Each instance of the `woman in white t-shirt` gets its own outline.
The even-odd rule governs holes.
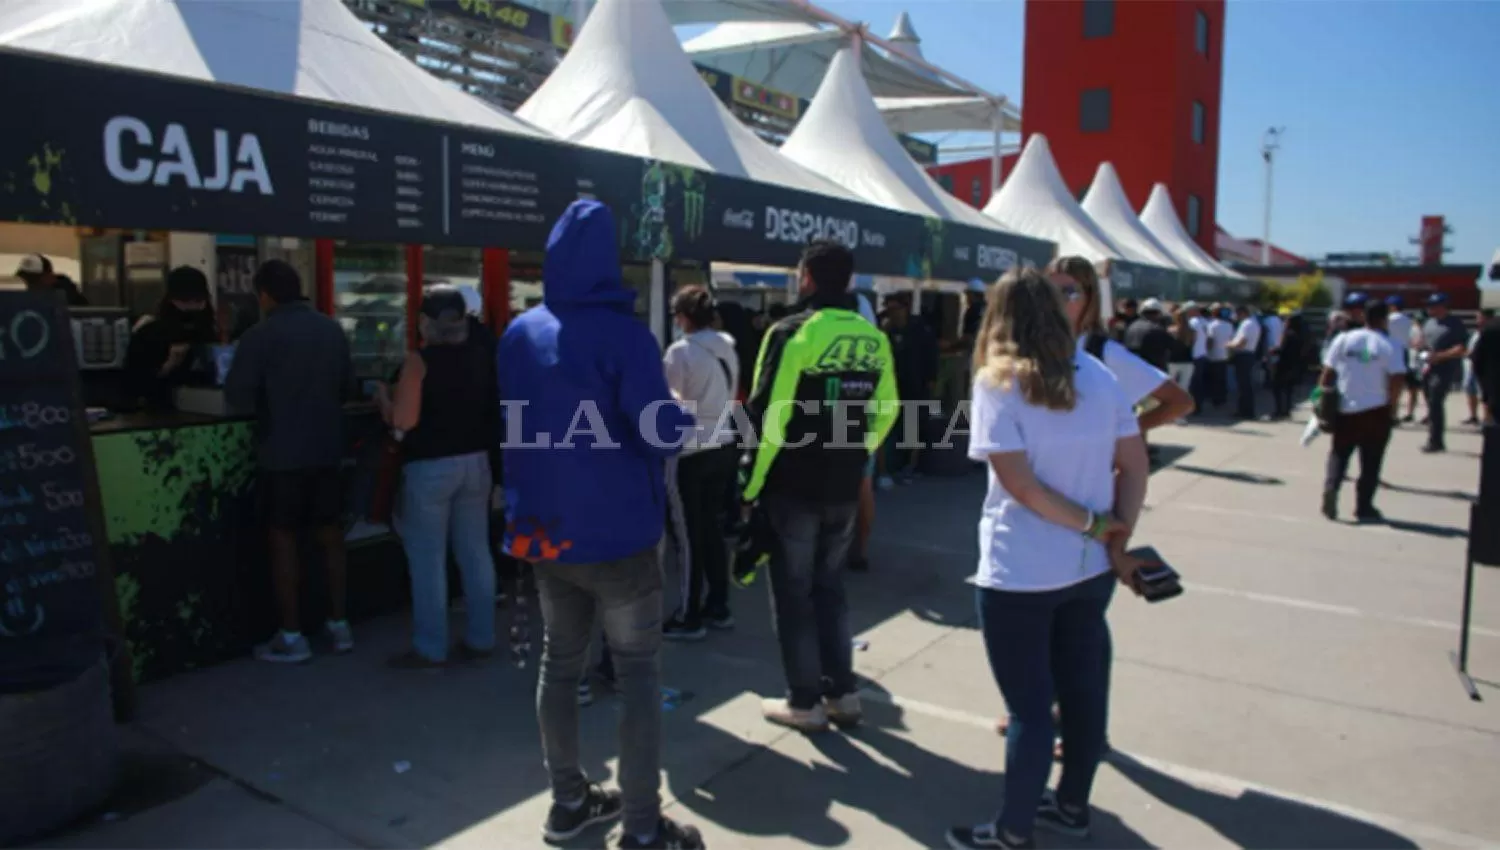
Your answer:
[[[1006,758],[1004,808],[995,822],[949,830],[948,843],[956,847],[1029,847],[1036,825],[1077,836],[1088,834],[1090,789],[1104,748],[1111,649],[1105,614],[1119,576],[1133,580],[1140,563],[1123,552],[1144,500],[1149,466],[1129,397],[1103,363],[1079,351],[1060,296],[1070,295],[1033,270],[1009,272],[991,291],[975,350],[970,457],[989,461],[988,489],[980,519],[977,607],[990,665],[1011,715]],[[1067,746],[1057,793],[1044,796],[1052,759],[1054,696],[1060,707]]]
[[[1118,381],[1132,405],[1139,405],[1149,398],[1154,400],[1154,406],[1138,418],[1139,427],[1144,432],[1188,416],[1194,409],[1192,398],[1186,390],[1170,380],[1166,373],[1132,353],[1123,345],[1108,338],[1100,306],[1100,286],[1094,266],[1082,256],[1058,257],[1047,267],[1047,276],[1053,283],[1073,294],[1066,299],[1066,311],[1080,352],[1097,350],[1101,352],[1099,358]]]

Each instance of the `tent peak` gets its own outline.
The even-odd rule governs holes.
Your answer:
[[[902,10],[899,15],[890,33],[886,38],[892,42],[905,42],[920,43],[921,39],[915,30],[907,10]]]

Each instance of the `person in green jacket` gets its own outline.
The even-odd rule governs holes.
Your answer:
[[[854,270],[854,255],[840,243],[817,239],[804,250],[798,272],[803,302],[767,332],[756,364],[754,385],[745,408],[758,440],[746,458],[744,502],[760,504],[775,540],[769,569],[774,614],[789,695],[764,701],[763,712],[768,721],[806,731],[827,730],[830,720],[841,725],[856,725],[862,717],[852,668],[852,645],[841,572],[854,536],[859,493],[865,466],[895,424],[899,405],[890,344],[885,335],[858,314],[849,286]]]

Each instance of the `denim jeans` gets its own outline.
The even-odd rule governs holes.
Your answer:
[[[623,797],[625,834],[653,835],[660,817],[659,772],[661,733],[660,652],[662,640],[662,573],[655,547],[618,561],[589,564],[537,563],[538,596],[546,631],[538,685],[537,708],[544,757],[555,801],[569,803],[585,797],[587,780],[580,767],[578,686],[587,665],[590,645],[600,618],[615,671],[620,707],[618,783]]]
[[[1234,355],[1232,360],[1237,394],[1237,414],[1239,418],[1251,419],[1255,418],[1255,396],[1254,375],[1256,359],[1254,354],[1241,352]]]
[[[677,488],[681,499],[688,540],[689,562],[682,583],[681,620],[691,626],[700,626],[703,614],[718,616],[728,613],[729,568],[727,543],[725,539],[722,495],[734,478],[738,460],[737,450],[732,445],[700,451],[679,457],[677,465]]]
[[[1424,396],[1428,410],[1428,446],[1436,448],[1445,448],[1446,412],[1446,399],[1452,387],[1451,375],[1441,369],[1430,369],[1423,379]]]
[[[404,464],[399,529],[409,565],[413,617],[413,649],[433,662],[445,660],[449,651],[447,562],[450,543],[457,562],[465,598],[466,618],[465,643],[472,649],[489,652],[495,645],[496,571],[490,548],[489,519],[492,482],[487,453],[477,453],[409,462]]]
[[[1064,749],[1063,769],[1056,793],[1060,804],[1086,807],[1105,744],[1112,646],[1105,616],[1117,580],[1111,572],[1068,587],[1046,592],[1014,592],[978,589],[977,606],[988,659],[1010,714],[1004,780],[1004,805],[997,825],[1016,836],[1031,837],[1036,811],[1050,772],[1055,732],[1051,708],[1055,698],[1059,711]]]
[[[838,697],[855,691],[850,627],[842,571],[854,535],[857,503],[822,505],[772,495],[764,501],[774,540],[769,569],[769,581],[775,626],[792,708],[811,709],[824,695]]]

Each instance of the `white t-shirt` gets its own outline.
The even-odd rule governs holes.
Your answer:
[[[1414,323],[1411,317],[1401,311],[1393,311],[1388,315],[1387,326],[1389,338],[1394,342],[1400,345],[1403,351],[1411,347],[1411,339]]]
[[[667,383],[682,401],[694,405],[697,427],[693,437],[683,448],[684,455],[733,442],[732,419],[725,419],[726,428],[717,428],[721,418],[734,398],[738,382],[739,361],[732,336],[707,328],[688,335],[669,346],[663,357]]]
[[[1267,335],[1267,351],[1279,349],[1283,338],[1284,328],[1284,323],[1279,315],[1271,314],[1264,318],[1264,330]]]
[[[1262,330],[1261,325],[1253,316],[1241,321],[1233,339],[1234,342],[1243,342],[1243,346],[1235,350],[1235,354],[1254,354],[1258,346]]]
[[[1209,332],[1207,320],[1200,316],[1194,316],[1189,321],[1189,325],[1194,333],[1194,337],[1191,356],[1194,361],[1207,358],[1207,352]]]
[[[1330,345],[1324,357],[1324,366],[1335,371],[1337,388],[1340,394],[1340,412],[1354,414],[1390,404],[1389,381],[1391,376],[1404,374],[1406,370],[1398,349],[1385,335],[1367,328],[1361,328],[1339,334]]]
[[[1107,368],[1087,354],[1075,355],[1077,402],[1072,411],[1055,411],[1025,403],[1016,387],[1005,390],[976,379],[972,392],[970,458],[985,461],[990,454],[1022,451],[1038,480],[1072,501],[1098,513],[1113,509],[1115,441],[1140,433],[1130,403]],[[979,528],[980,557],[974,583],[981,588],[1021,592],[1040,592],[1068,586],[1093,578],[1110,568],[1104,544],[1084,537],[1082,530],[1051,523],[1022,505],[1005,490],[991,465]]]
[[[1228,361],[1230,354],[1226,346],[1232,340],[1234,333],[1233,326],[1227,321],[1216,317],[1210,321],[1208,326],[1210,345],[1207,357],[1210,361],[1219,362]]]
[[[1115,377],[1129,402],[1133,405],[1138,404],[1169,379],[1168,375],[1129,351],[1125,346],[1113,340],[1107,340],[1103,348],[1103,363]],[[1078,338],[1076,351],[1082,355],[1086,352],[1086,336]]]

